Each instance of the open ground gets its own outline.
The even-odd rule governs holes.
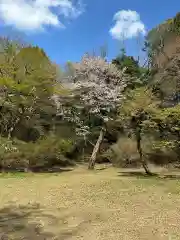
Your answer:
[[[93,240],[114,240],[118,239],[129,240],[176,239],[180,239],[180,184],[178,176],[160,174],[160,176],[148,177],[144,176],[141,172],[122,170],[110,167],[103,170],[88,171],[83,167],[79,167],[72,171],[65,171],[61,173],[27,174],[1,174],[0,179],[0,239],[9,239],[18,240],[22,239],[33,240],[56,239],[61,240],[70,239],[74,240],[78,239]]]

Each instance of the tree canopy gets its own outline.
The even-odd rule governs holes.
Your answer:
[[[112,61],[106,59],[107,52],[105,48],[101,48],[100,56],[85,54],[79,62],[68,61],[63,68],[51,60],[43,49],[6,38],[1,37],[0,42],[0,139],[2,143],[0,149],[0,169],[15,168],[23,168],[34,169],[57,165],[65,165],[74,164],[75,160],[89,161],[89,169],[94,169],[96,161],[109,161],[113,163],[115,158],[118,163],[135,161],[143,166],[147,174],[152,174],[147,161],[157,161],[157,157],[162,164],[167,156],[168,162],[172,161],[177,162],[179,154],[180,139],[179,134],[179,77],[180,67],[178,55],[167,59],[166,67],[155,74],[153,64],[148,64],[148,68],[144,67],[132,56],[127,55],[124,48]],[[145,44],[149,62],[153,61],[163,49],[168,37],[179,34],[179,13],[175,18],[170,19],[149,32]],[[130,143],[132,153],[126,150]]]

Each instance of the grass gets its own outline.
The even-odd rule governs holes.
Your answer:
[[[0,239],[4,239],[5,235],[9,239],[17,240],[21,239],[36,240],[53,239],[64,240],[69,239],[102,240],[121,239],[134,240],[138,239],[142,240],[161,239],[180,239],[180,182],[178,178],[176,179],[169,177],[163,178],[164,175],[156,176],[150,178],[145,176],[141,172],[131,173],[135,171],[120,171],[119,169],[109,168],[102,171],[87,171],[84,167],[80,167],[72,171],[59,173],[45,174],[4,174],[0,176]]]

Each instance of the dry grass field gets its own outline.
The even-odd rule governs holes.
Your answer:
[[[83,167],[78,167],[76,170],[59,173],[29,174],[12,174],[0,176],[0,239],[27,240],[43,240],[47,239],[70,240],[82,239],[87,240],[122,240],[133,240],[180,239],[180,181],[172,176],[160,177],[157,176],[149,178],[140,173],[123,171],[119,169],[111,168],[89,172]]]

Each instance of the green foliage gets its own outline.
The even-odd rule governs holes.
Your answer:
[[[22,149],[21,150],[22,152],[26,152],[27,157],[29,161],[30,168],[45,167],[51,167],[55,165],[64,166],[65,166],[71,163],[70,162],[67,158],[67,154],[72,150],[73,144],[70,140],[66,140],[60,139],[60,141],[57,137],[53,136],[48,136],[44,138],[39,140],[35,143],[28,143],[28,145],[22,145]]]
[[[179,35],[180,33],[180,13],[177,13],[175,17],[167,20],[161,24],[154,28],[150,31],[149,32],[146,38],[145,45],[145,49],[146,49],[148,53],[149,59],[152,65],[153,65],[154,59],[159,53],[163,53],[164,46],[168,40],[172,35]]]
[[[141,68],[137,61],[123,50],[121,54],[110,63],[106,60],[99,57],[84,57],[80,63],[68,62],[63,73],[59,71],[59,67],[51,61],[44,51],[38,47],[27,46],[7,39],[0,39],[0,168],[5,170],[12,169],[26,169],[33,170],[49,168],[56,166],[65,166],[73,164],[72,160],[79,159],[81,154],[85,162],[85,157],[90,155],[99,135],[99,131],[103,125],[106,129],[104,140],[100,148],[99,161],[109,161],[116,165],[123,166],[137,166],[141,164],[146,167],[145,158],[150,159],[155,163],[159,162],[164,163],[164,159],[177,161],[180,151],[180,104],[164,108],[162,103],[167,97],[178,92],[178,79],[179,65],[178,61],[172,63],[173,69],[168,65],[170,71],[166,71],[167,77],[164,82],[158,81],[155,92],[147,82],[147,76],[152,69]],[[160,43],[160,49],[163,45],[164,33],[168,35],[170,30],[176,32],[179,28],[179,13],[175,18],[168,21],[150,32],[146,43],[149,53]],[[105,51],[101,49],[104,58]]]
[[[152,114],[155,110],[158,103],[158,102],[153,94],[151,90],[146,87],[141,87],[130,91],[127,94],[127,96],[122,106],[119,111],[120,113],[120,118],[128,119],[132,119],[132,117],[134,117],[139,118],[141,114],[145,115]]]
[[[74,70],[73,63],[69,61],[68,61],[65,66],[65,76],[69,77],[67,76],[73,76],[74,74]]]
[[[28,164],[27,160],[24,157],[24,153],[20,152],[18,146],[19,145],[24,144],[18,141],[15,142],[6,138],[2,138],[1,136],[0,141],[0,168],[3,169],[9,169],[7,168],[17,169],[26,168]]]
[[[153,117],[153,121],[160,127],[161,131],[161,144],[166,147],[168,146],[175,149],[176,147],[177,149],[180,145],[180,106],[179,104],[173,107],[162,109],[158,109]]]
[[[140,87],[146,85],[147,79],[149,72],[147,68],[143,67],[140,66],[137,60],[133,59],[135,58],[131,56],[127,56],[125,51],[123,48],[121,54],[114,59],[112,61],[113,65],[114,63],[118,69],[123,70],[124,70],[124,74],[125,73],[132,78],[131,79],[127,84],[127,87],[130,89],[135,89],[133,88]]]
[[[172,161],[172,159],[177,160],[178,149],[180,145],[180,136],[179,132],[180,128],[180,106],[179,104],[173,107],[165,108],[160,108],[159,103],[152,93],[152,91],[146,88],[139,88],[131,91],[121,109],[120,116],[121,121],[127,126],[126,131],[130,131],[132,128],[132,131],[141,143],[141,147],[143,150],[143,154],[148,156],[152,160],[153,156],[153,161],[158,162],[157,158],[161,159],[161,163],[168,159],[168,162]],[[143,146],[144,140],[142,139],[146,138],[150,139],[152,135],[154,139],[150,144],[147,149]],[[159,157],[164,155],[164,160]]]
[[[111,147],[111,158],[110,156],[111,162],[116,166],[123,167],[132,166],[130,167],[138,166],[139,158],[138,160],[139,156],[137,150],[137,146],[135,138],[129,138],[125,136],[119,138],[116,144],[113,144]]]
[[[124,103],[120,109],[120,116],[119,120],[124,123],[124,128],[125,126],[127,133],[130,129],[130,133],[134,135],[136,140],[137,152],[138,150],[139,156],[139,162],[141,163],[147,174],[151,174],[151,173],[148,168],[146,160],[143,155],[142,141],[144,130],[144,126],[146,126],[146,132],[149,125],[152,127],[151,122],[151,118],[154,113],[156,110],[158,102],[155,99],[154,95],[153,95],[151,90],[146,87],[140,87],[142,88],[137,88],[129,92],[126,99]]]
[[[131,56],[127,56],[125,52],[121,52],[123,53],[121,54],[114,59],[112,61],[113,65],[114,64],[121,70],[125,68],[126,68],[125,74],[126,73],[131,76],[136,77],[140,77],[141,73],[140,68],[138,62],[139,61],[137,61]]]
[[[174,18],[167,20],[167,25],[168,23],[170,27],[170,31],[172,31],[174,33],[179,35],[180,33],[180,12],[178,12]]]
[[[53,136],[47,136],[47,137],[40,139],[34,143],[33,142],[25,143],[20,141],[16,141],[8,140],[5,138],[0,138],[1,145],[0,148],[0,165],[2,169],[27,169],[32,170],[39,169],[44,170],[43,169],[48,167],[50,168],[54,166],[64,166],[71,165],[74,163],[68,159],[67,155],[72,151],[73,147],[73,141],[69,140],[58,139],[57,137]]]
[[[57,77],[57,66],[52,63],[44,51],[38,47],[26,46],[21,45],[7,39],[0,39],[0,45],[1,49],[0,66],[0,134],[6,138],[1,138],[1,141],[5,141],[1,146],[0,150],[1,154],[1,168],[25,168],[48,167],[55,165],[65,165],[70,163],[66,156],[72,148],[72,144],[70,141],[61,139],[57,135],[53,137],[48,135],[51,131],[56,135],[56,121],[57,107],[53,98],[54,94],[62,95],[66,95],[67,91],[56,81]],[[13,138],[17,138],[24,141],[14,141]]]
[[[3,91],[0,92],[0,98],[1,108],[0,117],[1,121],[0,128],[2,134],[9,137],[16,136],[16,129],[20,128],[25,131],[25,129],[36,129],[41,130],[37,136],[42,134],[43,125],[48,125],[50,130],[52,123],[52,117],[56,112],[56,107],[52,98],[53,94],[59,92],[61,88],[56,82],[56,70],[54,65],[50,61],[42,49],[36,47],[27,47],[22,47],[13,52],[13,56],[10,63],[7,58],[3,58],[0,62],[0,86]],[[8,49],[9,45],[7,40],[5,55],[9,53]],[[22,139],[28,139],[25,135]]]

